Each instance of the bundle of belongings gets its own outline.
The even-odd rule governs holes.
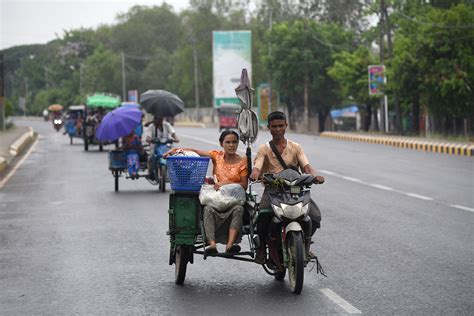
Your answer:
[[[223,212],[228,210],[232,207],[236,205],[244,205],[246,198],[246,194],[244,188],[239,184],[234,183],[232,184],[228,184],[221,186],[219,190],[215,190],[213,185],[203,185],[200,192],[199,197],[201,204],[204,205],[210,206],[218,211]]]

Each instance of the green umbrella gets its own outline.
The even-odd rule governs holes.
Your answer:
[[[121,101],[120,97],[116,96],[101,94],[96,94],[89,96],[86,101],[86,105],[91,108],[99,107],[108,108],[114,108],[120,106],[121,102]]]

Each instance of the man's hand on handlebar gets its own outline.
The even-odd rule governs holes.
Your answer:
[[[314,181],[312,181],[316,184],[323,184],[325,182],[325,178],[322,176],[315,176]]]

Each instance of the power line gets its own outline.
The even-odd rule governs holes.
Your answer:
[[[401,12],[397,11],[395,11],[391,12],[397,14],[406,19],[421,25],[427,25],[438,28],[453,29],[469,29],[474,28],[474,24],[456,25],[449,25],[432,23],[428,22],[424,22],[420,21]]]

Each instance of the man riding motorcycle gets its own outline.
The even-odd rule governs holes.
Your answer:
[[[255,180],[265,173],[279,173],[288,167],[292,169],[299,168],[304,173],[310,174],[315,177],[315,183],[324,183],[324,177],[316,175],[316,171],[309,163],[309,161],[300,145],[292,141],[285,138],[285,134],[287,126],[286,115],[282,112],[276,111],[268,114],[268,127],[272,136],[272,141],[265,144],[260,145],[254,161],[254,167],[249,179]],[[260,241],[260,246],[257,250],[255,261],[262,264],[265,263],[266,256],[265,247],[265,241],[272,216],[270,214],[263,216],[258,225],[258,233]],[[320,225],[321,216],[319,210],[315,202],[311,201],[309,208],[309,213],[312,223],[312,228],[311,237]],[[272,189],[266,186],[259,205],[259,209],[271,208],[268,192]],[[309,250],[311,240],[310,235],[305,242],[310,257],[315,257]],[[278,159],[281,158],[282,162]]]
[[[143,125],[147,128],[145,131],[145,142],[151,145],[150,148],[149,159],[147,163],[148,167],[148,171],[153,169],[152,153],[154,153],[156,145],[151,141],[154,139],[159,139],[165,141],[169,139],[178,144],[179,140],[176,134],[175,130],[171,124],[165,121],[163,117],[154,116],[153,121],[148,122]],[[157,176],[153,174],[152,177]]]

